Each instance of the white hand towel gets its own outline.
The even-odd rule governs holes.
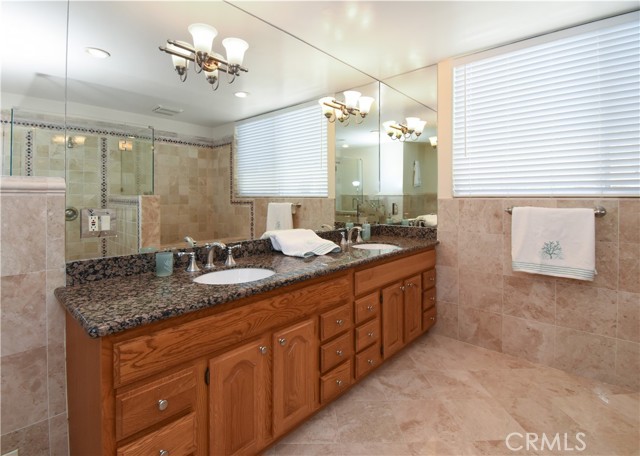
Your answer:
[[[420,164],[418,160],[415,160],[414,163],[413,167],[414,175],[414,181],[413,183],[414,187],[421,187],[422,183],[421,177]]]
[[[269,202],[267,210],[267,215],[266,230],[276,230],[291,229],[293,228],[292,209],[292,203],[288,202],[282,203]]]
[[[285,255],[305,258],[315,255],[322,255],[341,251],[339,246],[333,242],[319,237],[313,230],[307,229],[291,229],[287,230],[281,230],[267,231],[262,235],[262,239],[270,238],[274,250],[282,251]]]
[[[592,281],[596,273],[595,266],[595,222],[593,209],[516,207],[512,211],[512,270]]]

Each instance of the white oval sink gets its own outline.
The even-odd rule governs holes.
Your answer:
[[[353,244],[352,246],[353,248],[369,250],[396,250],[401,248],[397,246],[392,244],[378,243],[369,243],[367,244]]]
[[[276,273],[272,270],[260,268],[234,268],[232,269],[220,270],[204,274],[195,278],[193,282],[212,285],[235,284],[245,283],[262,279],[269,277]]]

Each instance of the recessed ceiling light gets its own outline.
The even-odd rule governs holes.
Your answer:
[[[238,91],[240,92],[236,92],[234,95],[239,98],[244,98],[248,97],[249,93],[244,91]]]
[[[349,144],[344,144],[343,143],[342,148],[349,148]]]
[[[86,47],[85,50],[88,54],[95,58],[104,59],[110,57],[111,55],[110,53],[104,50],[98,48],[90,47]]]

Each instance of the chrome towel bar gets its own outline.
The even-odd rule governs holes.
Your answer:
[[[601,206],[597,206],[593,209],[595,217],[603,217],[605,216],[607,212],[605,208]],[[509,207],[505,209],[505,212],[512,214],[513,208],[514,207]]]

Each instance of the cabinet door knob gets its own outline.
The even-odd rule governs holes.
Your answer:
[[[430,278],[429,276],[429,280],[433,282],[434,280],[435,282],[435,276],[431,276]]]
[[[369,365],[373,366],[375,365],[375,361],[372,359],[368,359],[367,361]]]
[[[339,350],[336,351],[337,356],[342,357],[343,355],[343,351],[339,349]]]
[[[435,302],[436,298],[437,297],[433,296],[429,298],[431,299],[430,300],[434,302]]]
[[[375,334],[372,330],[371,332],[368,333],[368,336],[371,338],[373,338]]]
[[[344,320],[342,319],[338,319],[337,321],[336,319],[336,323],[338,326],[342,326],[344,324]]]
[[[163,449],[159,451],[159,456],[169,456],[169,452],[170,451],[166,450]]]
[[[285,338],[279,338],[279,340],[278,341],[281,346],[285,346],[287,341],[286,340]]]
[[[373,305],[369,305],[367,308],[367,309],[369,312],[373,312],[375,308]]]
[[[405,286],[400,286],[400,290],[403,291],[405,291]]]
[[[167,400],[163,399],[162,399],[158,401],[158,409],[161,411],[163,411],[167,409],[169,404]]]
[[[269,349],[265,346],[260,346],[259,348],[259,352],[263,355],[267,354],[268,350]]]
[[[343,381],[339,379],[338,380],[337,378],[336,383],[338,387],[342,387],[343,383]]]
[[[431,322],[432,321],[435,321],[435,317],[431,316],[433,317],[430,317]]]

